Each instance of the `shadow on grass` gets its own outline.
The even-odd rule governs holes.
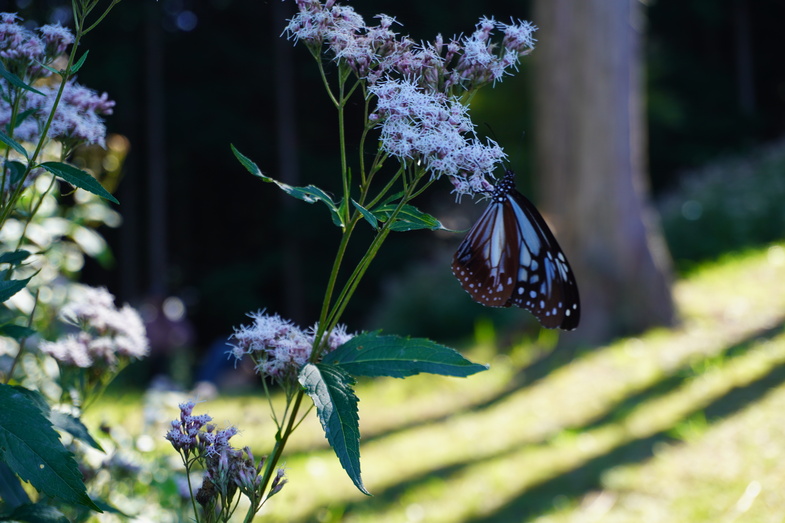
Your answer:
[[[696,369],[698,362],[716,359],[722,361],[726,365],[732,365],[734,359],[743,356],[755,348],[758,343],[771,340],[783,332],[783,325],[778,325],[775,327],[756,332],[719,352],[697,362],[691,361],[673,370],[669,375],[665,375],[662,379],[646,388],[630,394],[623,398],[619,402],[607,409],[606,414],[598,418],[593,423],[583,426],[584,430],[591,429],[620,419],[626,416],[637,406],[643,403],[668,394],[679,388],[687,381],[701,374],[702,370]]]
[[[561,349],[550,352],[532,364],[522,369],[495,395],[467,406],[466,411],[479,412],[507,399],[511,395],[517,393],[523,388],[533,385],[565,365],[573,361],[580,351],[573,349]],[[699,373],[694,370],[695,360],[674,369],[669,375],[641,390],[620,398],[617,403],[608,403],[606,414],[588,425],[577,427],[561,427],[565,429],[586,429],[593,428],[624,416],[637,405],[643,402],[671,392],[683,384],[685,380],[693,377]],[[732,345],[714,354],[708,359],[719,358],[733,358],[747,353],[756,343],[771,339],[783,331],[783,323],[774,327],[753,332],[743,339],[737,341]],[[416,419],[387,430],[376,432],[365,431],[361,437],[364,444],[414,429],[446,422],[455,415],[454,411],[442,415]]]
[[[625,442],[602,455],[590,458],[571,469],[531,486],[492,514],[467,521],[491,521],[524,521],[552,510],[566,501],[576,501],[586,494],[601,487],[601,476],[610,469],[622,465],[645,461],[652,457],[654,448],[659,444],[676,441],[671,432],[676,424],[702,412],[710,423],[733,414],[759,399],[773,388],[785,383],[785,366],[774,366],[764,375],[746,385],[732,389],[713,399],[710,404],[697,406],[667,427],[651,435]],[[520,451],[521,446],[517,445],[490,456],[465,460],[459,463],[431,470],[417,476],[408,477],[380,492],[375,492],[374,498],[344,505],[342,513],[346,516],[356,510],[365,513],[381,512],[397,503],[406,492],[425,486],[436,478],[449,482],[453,476],[461,474],[467,468],[489,459],[501,459]],[[675,370],[669,375],[639,391],[620,399],[617,403],[608,405],[605,415],[578,427],[561,427],[560,430],[596,430],[621,423],[634,412],[636,406],[674,391],[699,374],[695,362],[690,362]],[[757,343],[773,338],[782,331],[782,324],[775,328],[757,332],[706,359],[727,358],[726,364],[733,365],[733,359],[753,350]],[[374,440],[418,426],[442,421],[446,416],[410,424],[383,434],[375,434]],[[474,411],[490,406],[516,391],[518,387],[509,387],[493,398],[475,406]],[[305,520],[314,521],[314,514]],[[548,443],[533,443],[543,445]]]
[[[572,500],[576,501],[589,492],[601,488],[602,474],[613,467],[648,460],[653,454],[653,450],[658,444],[677,441],[669,435],[671,427],[650,436],[629,442],[603,455],[589,460],[571,471],[552,478],[529,489],[503,507],[490,515],[467,520],[471,522],[495,522],[526,521],[551,510],[564,500]],[[785,366],[772,367],[768,374],[745,386],[734,389],[717,398],[706,408],[693,410],[681,419],[685,419],[702,411],[710,424],[736,413],[751,403],[760,399],[772,389],[785,383]]]

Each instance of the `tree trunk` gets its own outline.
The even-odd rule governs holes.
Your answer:
[[[162,30],[159,16],[153,7],[147,11],[146,24],[146,65],[145,88],[147,99],[146,109],[147,193],[146,203],[148,223],[147,228],[148,236],[147,243],[148,295],[163,299],[168,291],[168,238],[167,201],[166,196],[167,182],[164,104],[164,59]]]
[[[652,326],[672,324],[674,312],[670,291],[670,265],[667,250],[652,209],[647,202],[648,186],[645,173],[645,135],[641,71],[642,9],[639,0],[536,0],[533,20],[541,28],[536,34],[539,43],[533,54],[536,65],[535,85],[537,173],[541,206],[550,220],[575,272],[581,294],[582,324],[574,334],[574,342],[601,342],[622,334],[633,334]]]
[[[293,66],[293,45],[286,39],[280,36],[274,40],[274,60],[275,73],[272,77],[275,87],[277,154],[280,169],[278,175],[283,182],[295,186],[300,184],[297,139],[294,75]],[[309,323],[305,308],[304,270],[303,255],[299,239],[296,235],[286,234],[283,238],[282,250],[283,258],[282,276],[284,293],[283,315],[299,324]],[[274,34],[280,35],[283,30],[283,21],[294,16],[294,6],[277,1],[272,3],[272,22]],[[297,201],[287,194],[280,192],[279,197],[282,203],[282,209],[287,218],[284,223],[288,221],[288,215],[300,208]]]

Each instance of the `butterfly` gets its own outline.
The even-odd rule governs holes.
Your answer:
[[[492,307],[509,307],[513,305],[529,310],[544,327],[571,330],[578,326],[580,318],[579,294],[574,275],[564,254],[543,218],[531,202],[515,189],[514,172],[508,170],[495,187],[489,205],[461,243],[453,257],[452,272],[475,302]]]

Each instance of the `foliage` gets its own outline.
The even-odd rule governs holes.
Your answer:
[[[334,169],[341,188],[338,197],[315,185],[295,187],[265,174],[251,159],[232,145],[234,156],[251,174],[297,199],[326,209],[331,222],[340,229],[340,239],[325,288],[319,320],[305,330],[278,315],[260,311],[249,314],[254,323],[236,328],[231,341],[233,357],[250,359],[270,399],[268,380],[283,391],[286,401],[281,412],[270,405],[276,429],[275,442],[269,455],[255,463],[249,450],[237,450],[227,442],[237,430],[232,428],[217,432],[203,417],[192,415],[193,403],[180,404],[181,415],[166,436],[182,459],[188,476],[196,464],[206,469],[202,485],[192,496],[196,521],[228,521],[236,511],[235,495],[239,492],[250,501],[244,520],[249,522],[265,501],[283,487],[283,469],[277,467],[289,438],[306,417],[300,411],[305,396],[310,396],[330,447],[358,490],[369,495],[360,474],[359,425],[354,376],[411,376],[422,372],[465,377],[488,367],[471,363],[453,350],[426,339],[383,336],[378,333],[349,334],[339,322],[356,290],[390,233],[445,229],[439,220],[415,207],[412,202],[440,178],[448,178],[457,196],[485,194],[494,186],[488,179],[506,154],[495,142],[479,140],[468,114],[468,103],[479,88],[502,80],[532,48],[534,26],[527,22],[502,23],[483,17],[470,36],[419,44],[394,32],[395,18],[378,14],[379,25],[368,25],[354,9],[329,1],[297,0],[298,11],[284,30],[289,38],[305,45],[315,60],[328,98],[337,112],[340,165]],[[357,229],[369,226],[373,236],[364,254],[352,264],[349,247]],[[360,130],[357,146],[348,147],[351,122]],[[362,108],[359,120],[348,107],[358,101]],[[494,42],[493,31],[503,32],[502,42]],[[335,66],[336,74],[326,72],[327,66]],[[356,160],[349,159],[356,149]]]
[[[703,0],[688,0],[684,2],[658,2],[647,5],[646,71],[651,173],[655,194],[671,188],[685,168],[696,168],[720,156],[749,152],[757,144],[776,139],[783,134],[781,86],[785,77],[777,47],[769,45],[767,36],[778,32],[778,22],[785,14],[785,4],[776,0],[761,0],[757,2],[726,3]]]
[[[785,420],[780,414],[785,405],[785,339],[781,330],[785,319],[785,247],[782,243],[705,264],[675,284],[677,306],[684,322],[678,327],[659,329],[589,350],[567,360],[557,352],[545,352],[535,361],[522,360],[515,355],[495,355],[492,370],[465,381],[427,376],[403,380],[361,380],[355,386],[361,419],[363,469],[372,498],[366,497],[341,475],[341,467],[320,432],[317,417],[308,418],[287,447],[286,469],[291,482],[266,508],[262,521],[291,523],[319,521],[363,522],[419,520],[424,521],[572,521],[591,517],[603,521],[718,521],[731,512],[740,520],[776,521],[785,509],[781,463],[785,450]],[[211,411],[217,419],[246,419],[238,446],[266,447],[264,435],[275,432],[274,423],[263,413],[265,400],[255,395],[222,396],[211,401]],[[99,410],[104,406],[111,420],[134,420],[128,425],[157,439],[166,426],[162,423],[142,428],[142,402],[126,393],[103,398],[88,415],[89,420],[104,419]],[[150,507],[159,501],[157,494],[140,481],[135,485]],[[163,521],[177,510],[162,489],[167,506],[157,513]],[[490,349],[475,348],[468,353],[473,359],[489,358]],[[159,459],[170,450],[162,447],[146,455]],[[282,394],[274,394],[274,404],[283,405]]]
[[[92,144],[105,146],[105,129],[101,115],[110,114],[115,103],[72,80],[75,73],[84,65],[87,53],[76,56],[80,41],[119,1],[113,0],[96,14],[97,0],[75,0],[73,6],[76,34],[59,25],[45,25],[31,32],[15,14],[0,13],[0,115],[2,150],[0,181],[0,261],[4,272],[0,288],[0,330],[5,364],[0,372],[3,410],[0,422],[0,517],[21,521],[83,520],[90,511],[115,510],[104,502],[95,502],[88,494],[83,475],[85,463],[73,459],[81,445],[102,449],[79,419],[82,411],[129,361],[147,354],[147,340],[139,317],[134,310],[115,311],[113,297],[103,290],[93,291],[100,303],[68,301],[70,286],[65,276],[79,273],[83,254],[98,256],[107,250],[102,238],[91,227],[111,221],[112,213],[101,203],[75,195],[76,204],[61,206],[55,202],[59,179],[98,198],[118,202],[91,174],[70,163],[80,146]],[[64,328],[55,321],[59,307],[78,332],[49,343],[41,338],[63,333]],[[20,486],[20,481],[28,482],[35,490],[34,497]]]
[[[665,235],[673,256],[680,268],[684,270],[703,260],[715,258],[730,250],[739,250],[763,245],[782,238],[785,230],[785,207],[781,204],[785,197],[785,143],[779,142],[763,148],[748,156],[730,158],[714,162],[702,168],[685,174],[679,187],[663,198],[659,204]]]

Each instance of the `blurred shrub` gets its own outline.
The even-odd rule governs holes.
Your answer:
[[[785,237],[785,140],[763,148],[747,156],[721,160],[683,175],[679,186],[660,200],[659,205],[665,236],[678,269],[683,272],[699,261],[715,258],[725,252],[762,245]]]

